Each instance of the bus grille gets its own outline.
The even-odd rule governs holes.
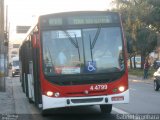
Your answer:
[[[85,99],[71,99],[71,102],[74,103],[86,103],[99,102],[103,101],[103,98],[89,98]]]

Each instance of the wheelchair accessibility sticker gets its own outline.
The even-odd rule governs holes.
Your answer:
[[[87,64],[86,68],[88,72],[92,72],[96,71],[96,62],[94,61],[88,61]]]

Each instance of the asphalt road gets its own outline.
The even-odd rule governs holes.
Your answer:
[[[113,105],[113,109],[111,114],[109,115],[104,115],[100,114],[100,110],[99,106],[98,106],[78,107],[57,109],[53,111],[50,111],[54,113],[51,117],[51,115],[47,116],[44,117],[40,115],[40,111],[32,104],[29,104],[28,100],[25,95],[22,91],[20,82],[19,81],[19,77],[10,78],[12,79],[13,90],[13,94],[15,102],[15,113],[20,115],[19,116],[20,120],[29,120],[27,119],[32,120],[30,119],[37,120],[67,120],[65,119],[72,120],[115,120],[120,119],[119,115],[124,114],[146,114],[150,113],[153,114],[157,113],[160,114],[160,90],[156,92],[153,88],[153,83],[146,83],[142,81],[136,81],[136,80],[129,83],[130,87],[130,103],[128,104],[121,104]]]
[[[145,83],[145,80],[141,81],[136,80],[132,82],[131,81],[129,85],[130,91],[130,103],[128,104],[116,105],[114,106],[122,110],[128,112],[126,113],[143,114],[160,114],[160,90],[158,91],[154,91],[153,82],[151,82]]]

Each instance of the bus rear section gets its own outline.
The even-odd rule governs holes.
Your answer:
[[[122,26],[119,14],[115,12],[107,12],[87,11],[85,12],[76,12],[60,13],[41,16],[37,24],[28,33],[20,49],[20,56],[22,68],[21,71],[21,75],[22,87],[30,101],[36,102],[34,104],[43,111],[45,111],[49,109],[65,107],[77,106],[100,105],[101,111],[104,113],[110,113],[112,109],[112,104],[124,103],[128,103],[129,101],[128,74],[126,56],[126,46],[123,34]]]

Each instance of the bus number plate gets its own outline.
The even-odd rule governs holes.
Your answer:
[[[95,90],[106,90],[107,89],[107,85],[92,85],[90,88],[90,90],[94,91]]]

